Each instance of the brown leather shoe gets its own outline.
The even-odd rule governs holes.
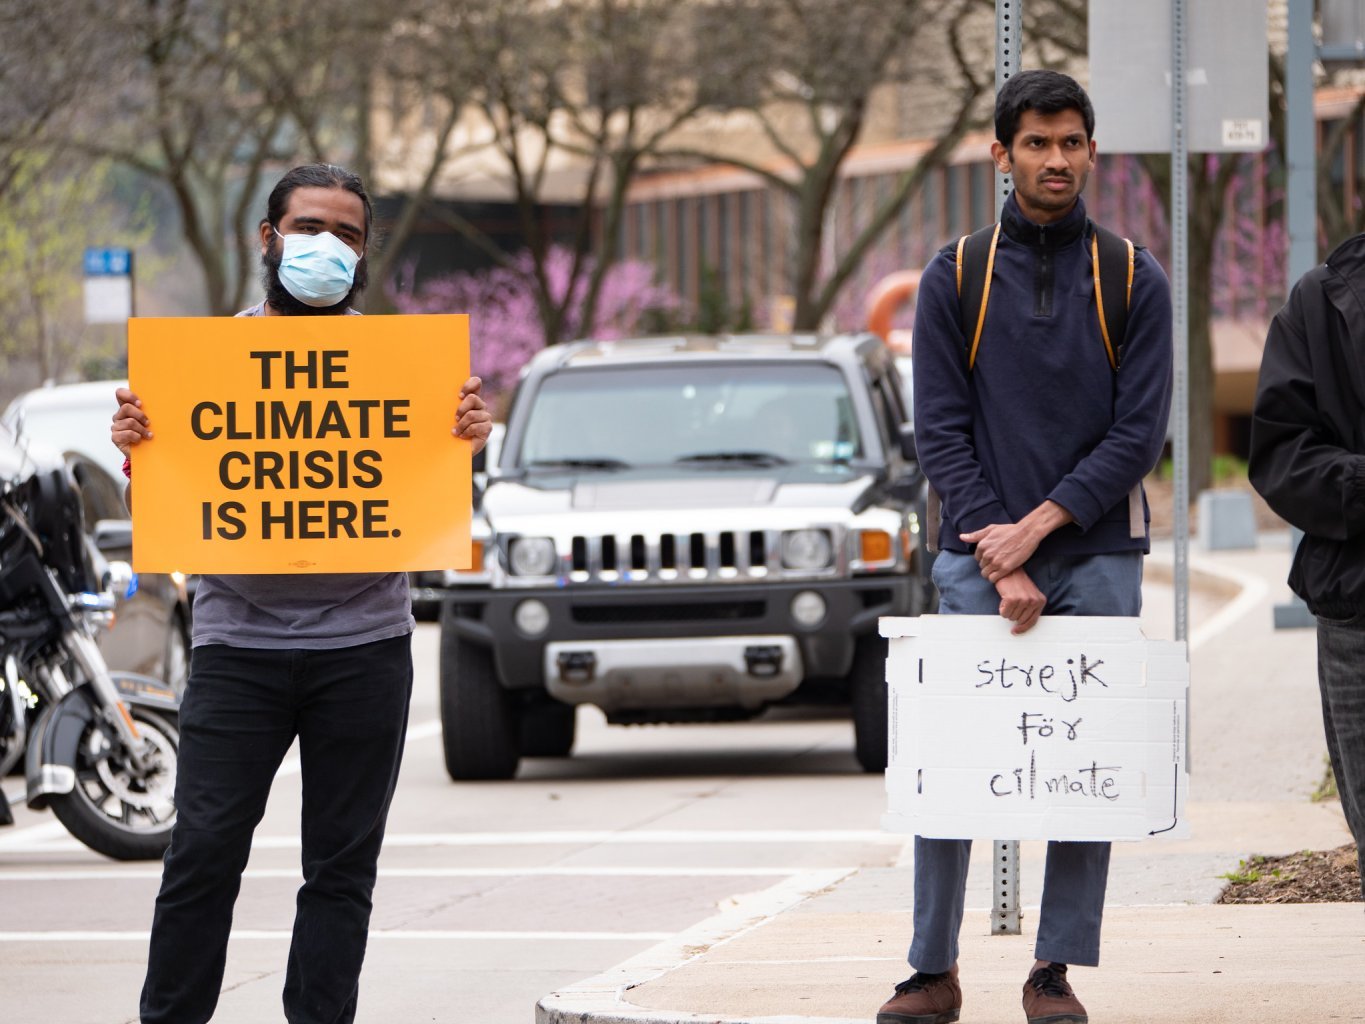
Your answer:
[[[962,1002],[962,994],[957,978],[957,970],[955,966],[951,971],[939,974],[928,974],[917,972],[909,979],[897,985],[893,997],[881,1007],[876,1017],[876,1024],[951,1024],[958,1021]]]
[[[1058,963],[1052,963],[1033,971],[1023,987],[1023,1008],[1029,1024],[1088,1024],[1088,1017],[1083,1006],[1076,997],[1067,980],[1067,965]]]

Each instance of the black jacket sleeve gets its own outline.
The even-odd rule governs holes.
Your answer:
[[[1342,413],[1349,408],[1360,408],[1362,395],[1343,403],[1344,391],[1353,385],[1333,364],[1331,345],[1346,332],[1318,283],[1307,278],[1296,286],[1289,301],[1272,322],[1264,351],[1253,412],[1249,474],[1251,483],[1277,514],[1309,535],[1342,541],[1365,532],[1365,456],[1350,449],[1350,435],[1342,436]]]

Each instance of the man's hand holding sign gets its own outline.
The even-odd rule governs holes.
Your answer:
[[[461,316],[387,318],[253,318],[133,321],[130,326],[130,382],[137,390],[121,390],[112,439],[137,462],[139,490],[156,496],[139,502],[135,512],[138,568],[168,565],[192,572],[364,572],[460,566],[467,562],[471,456],[487,438],[492,420],[478,396],[480,381],[468,375],[467,320]],[[464,380],[457,407],[451,382]],[[474,441],[471,447],[450,443],[449,435]],[[187,390],[185,380],[206,382]]]

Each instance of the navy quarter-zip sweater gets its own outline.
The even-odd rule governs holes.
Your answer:
[[[1117,373],[1110,367],[1098,320],[1085,208],[1081,200],[1064,219],[1044,227],[1025,219],[1012,194],[1005,204],[983,332],[974,369],[967,368],[967,341],[960,325],[955,246],[940,252],[927,266],[920,283],[913,336],[914,419],[920,464],[943,502],[939,547],[968,554],[974,549],[959,536],[990,524],[1015,523],[1049,498],[1067,510],[1076,520],[1047,536],[1036,550],[1039,555],[1108,553],[1150,549],[1149,529],[1143,537],[1131,537],[1128,494],[1156,464],[1165,441],[1173,381],[1170,286],[1161,267],[1144,248],[1137,252],[1122,359]]]

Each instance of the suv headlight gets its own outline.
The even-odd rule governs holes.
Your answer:
[[[513,575],[524,576],[544,576],[553,574],[556,560],[556,551],[554,542],[551,538],[541,537],[524,537],[511,540],[509,547],[509,569]]]
[[[828,568],[831,564],[833,556],[833,545],[828,531],[820,529],[802,529],[783,532],[781,543],[782,561],[785,568],[808,571]]]

